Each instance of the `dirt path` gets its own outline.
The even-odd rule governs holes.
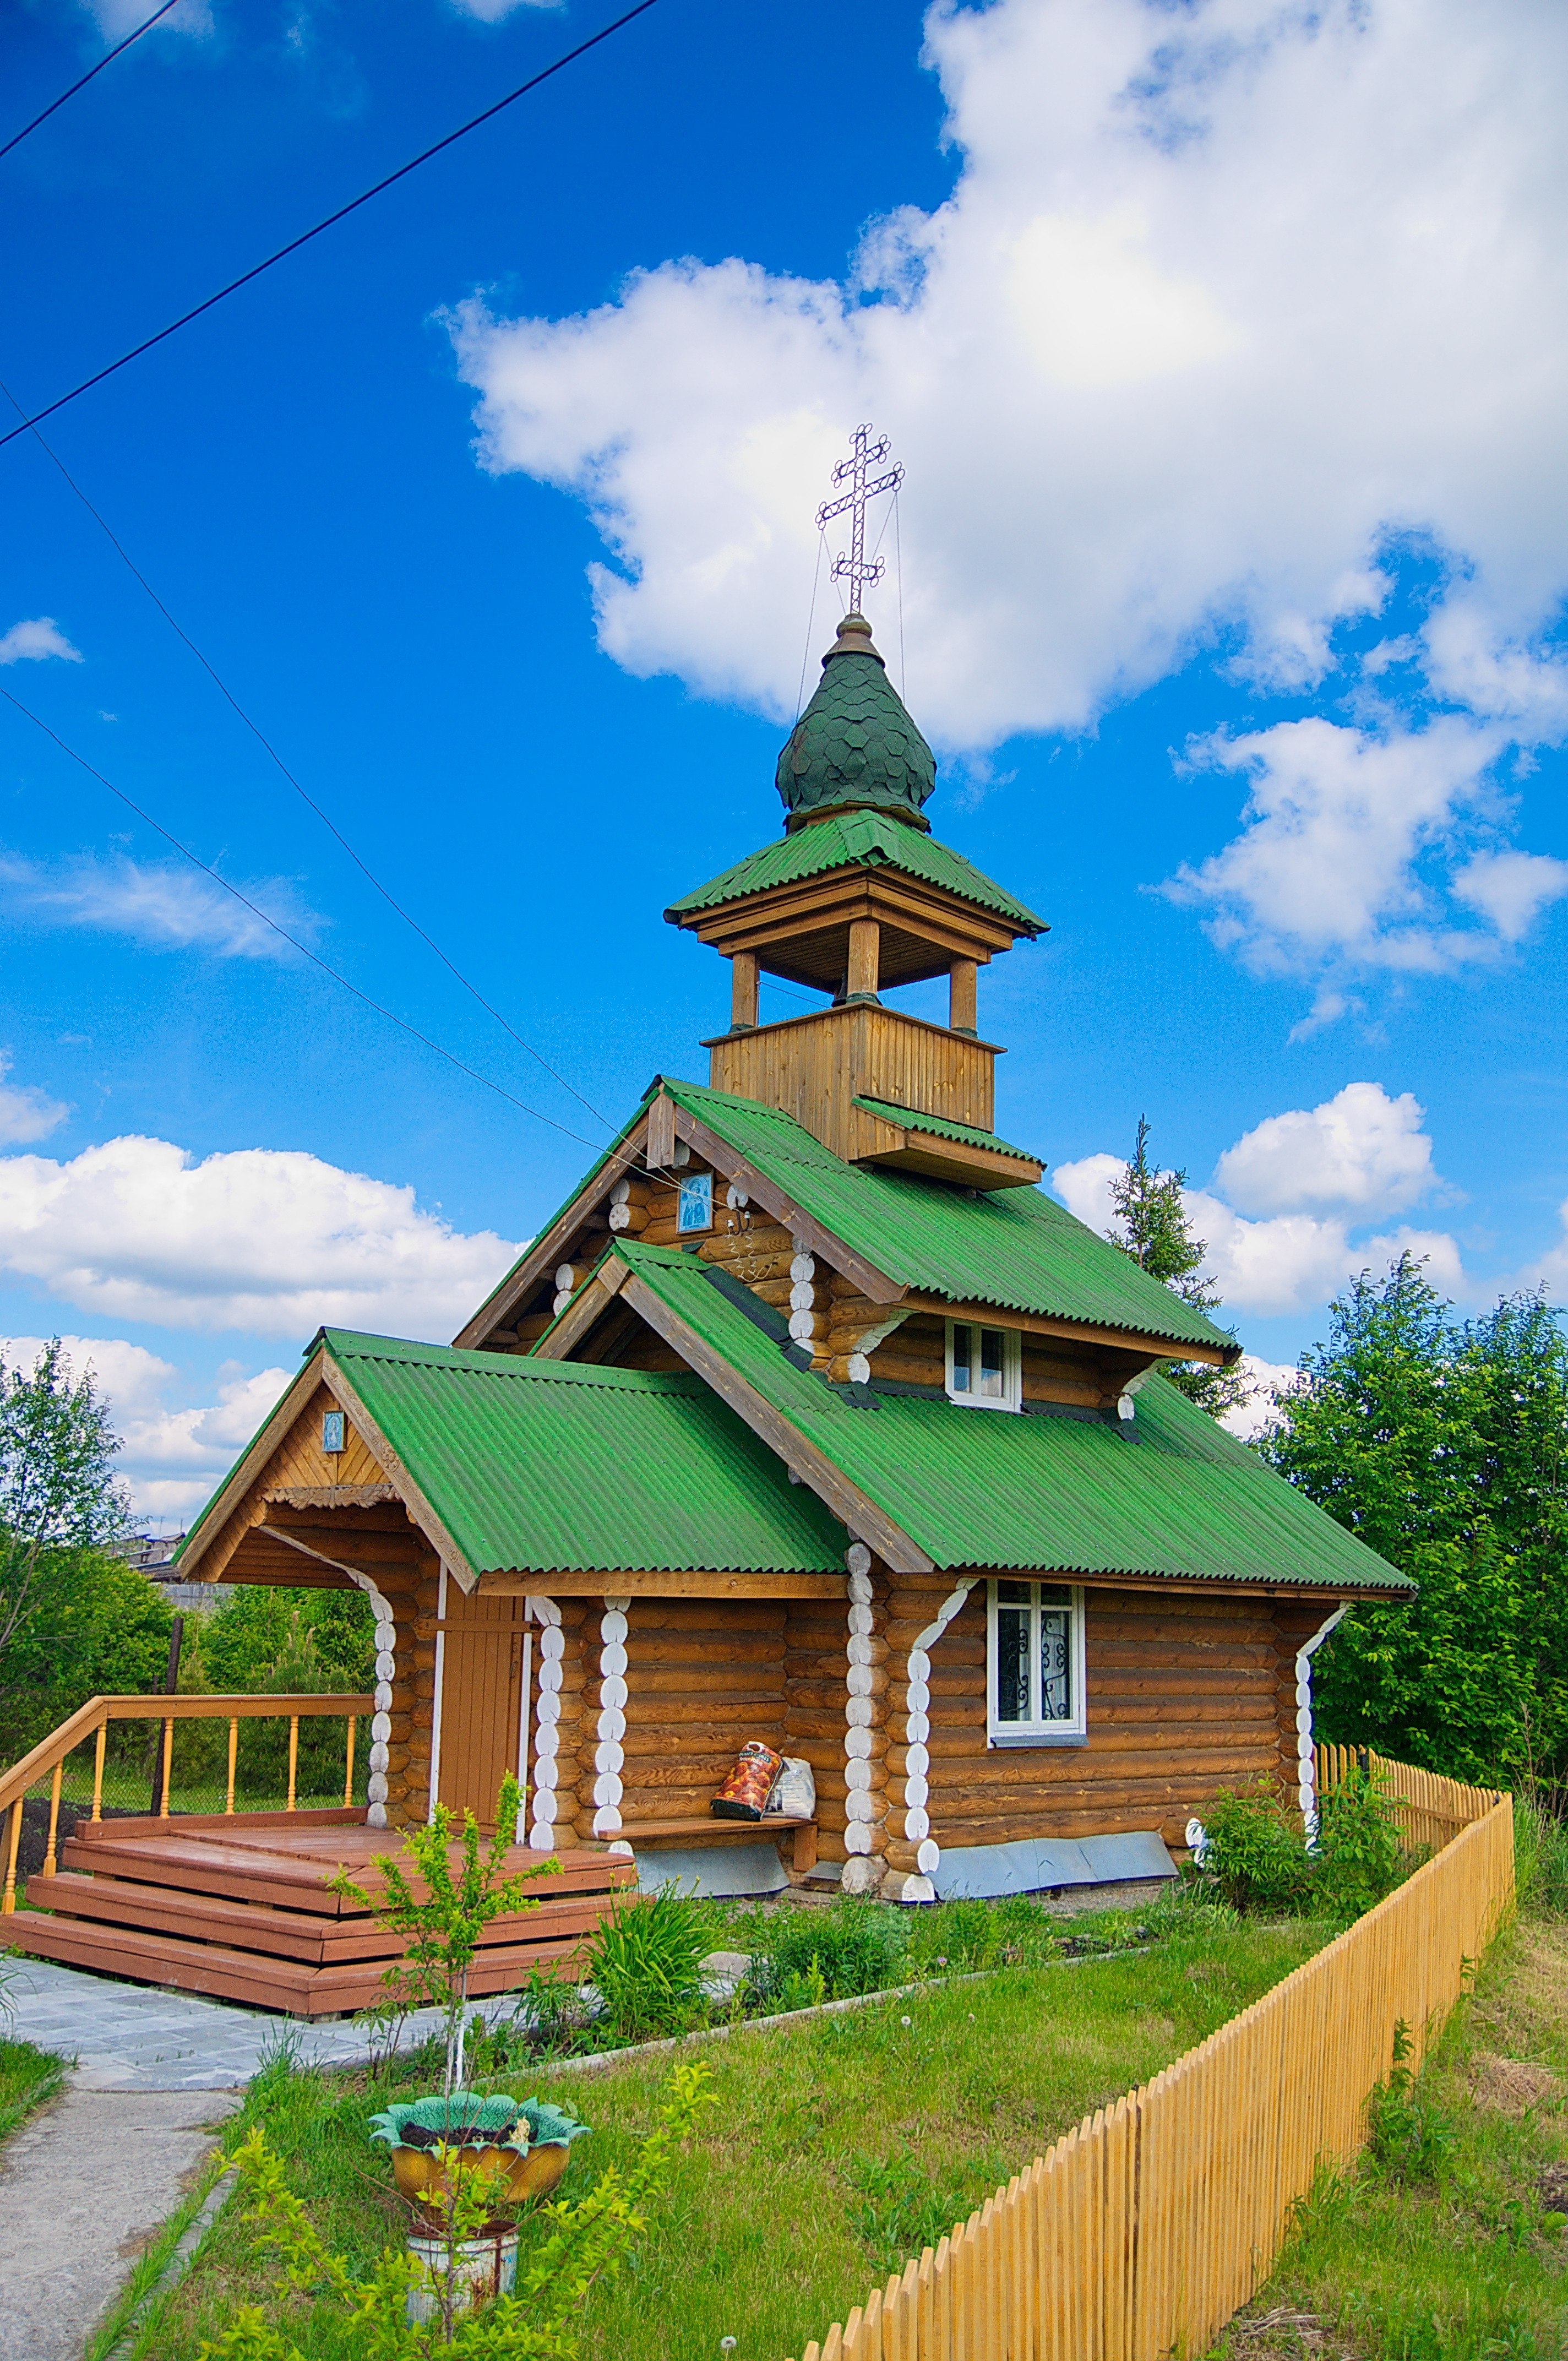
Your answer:
[[[186,2196],[213,2145],[216,2129],[239,2101],[240,2092],[94,2092],[75,2087],[38,2112],[0,2152],[0,2361],[80,2361],[84,2340],[120,2289],[148,2239]]]

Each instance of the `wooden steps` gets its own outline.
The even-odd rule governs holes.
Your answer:
[[[116,1976],[316,2018],[353,2011],[384,1999],[384,1971],[403,1956],[403,1946],[357,1904],[330,1891],[325,1882],[341,1863],[371,1894],[378,1884],[372,1858],[398,1848],[395,1833],[366,1828],[362,1812],[93,1823],[64,1845],[60,1870],[28,1880],[26,1906],[11,1916],[5,1932],[20,1951]],[[468,1979],[475,1997],[496,1993],[522,1983],[533,1969],[572,1964],[620,1893],[636,1886],[633,1864],[609,1852],[582,1850],[545,1857],[514,1846],[508,1854],[508,1871],[541,1870],[547,1858],[559,1865],[532,1882],[539,1907],[498,1917],[487,1929]]]

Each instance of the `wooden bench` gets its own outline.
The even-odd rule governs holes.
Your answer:
[[[817,1855],[817,1828],[815,1819],[772,1813],[755,1821],[727,1819],[704,1815],[658,1820],[636,1820],[624,1823],[618,1835],[639,1850],[662,1843],[674,1845],[704,1839],[709,1843],[733,1845],[766,1839],[787,1831],[794,1832],[790,1865],[796,1874],[804,1874],[816,1865]]]

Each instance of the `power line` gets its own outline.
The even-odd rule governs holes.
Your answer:
[[[19,436],[168,338],[344,219],[613,36],[656,5],[656,0],[637,0],[637,5],[563,55],[501,98],[173,321],[0,437],[0,447]]]
[[[9,690],[0,685],[0,695],[66,754],[187,861],[343,989],[468,1077],[504,1099],[520,1111],[602,1156],[601,1147],[532,1107],[471,1066],[357,986],[188,848],[183,842],[103,774]],[[619,1159],[631,1167],[632,1159]]]
[[[0,147],[0,159],[7,154],[71,98],[177,5],[180,0],[163,0],[163,5],[58,97],[36,117]]]
[[[210,676],[216,687],[293,789],[324,826],[383,900],[422,939],[469,994],[533,1060],[608,1130],[616,1126],[524,1039],[379,879],[323,807],[311,796],[134,562],[115,533],[36,427],[33,437],[100,528],[132,575],[168,623]],[[1,379],[0,391],[21,416],[23,408]]]

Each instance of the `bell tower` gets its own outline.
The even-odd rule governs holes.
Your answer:
[[[987,1189],[1037,1182],[1042,1167],[993,1136],[993,1061],[1003,1051],[978,1032],[978,972],[996,955],[1046,930],[1036,915],[932,835],[924,809],[936,784],[935,758],[892,683],[865,619],[851,612],[822,661],[822,678],[779,757],[775,782],[786,812],[784,836],[674,905],[664,916],[731,961],[731,1020],[729,1031],[709,1040],[711,1088],[781,1108],[846,1160],[897,1165]],[[758,981],[763,972],[833,994],[831,1005],[766,1025],[759,1020]],[[949,1021],[943,1027],[883,1004],[884,988],[948,976]]]

